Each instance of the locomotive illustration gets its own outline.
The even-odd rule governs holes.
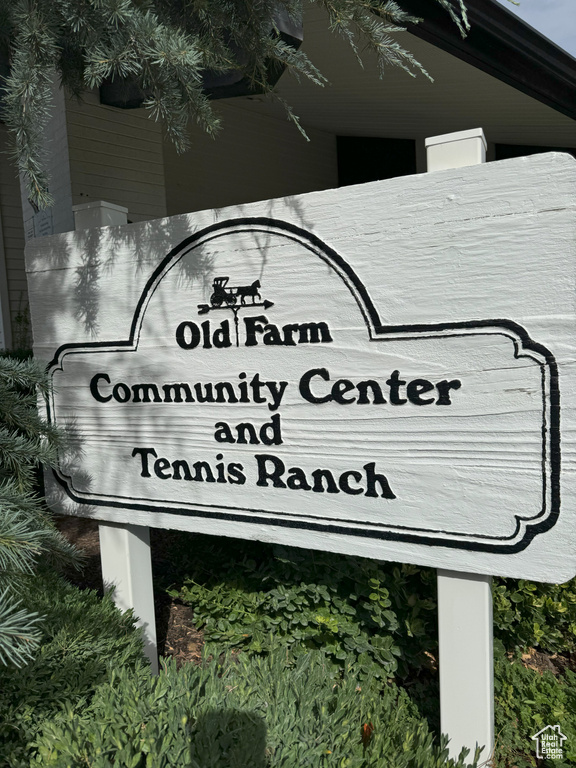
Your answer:
[[[229,280],[228,276],[214,278],[213,283],[213,292],[210,297],[210,302],[213,308],[220,307],[224,304],[230,307],[240,305],[246,305],[246,299],[250,297],[252,306],[261,298],[259,291],[261,285],[259,280],[256,280],[249,285],[243,286],[228,286]]]

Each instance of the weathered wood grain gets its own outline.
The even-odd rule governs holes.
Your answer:
[[[72,446],[49,485],[50,502],[61,511],[115,521],[261,539],[471,572],[561,581],[575,574],[574,429],[576,166],[569,156],[552,154],[411,177],[126,226],[54,236],[29,245],[27,259],[36,354],[50,362],[55,391],[48,408],[50,418],[70,428]],[[227,289],[260,281],[259,292],[235,297],[240,310],[212,306],[213,280],[228,277]],[[198,402],[212,392],[222,402]],[[176,383],[184,401],[174,403]]]

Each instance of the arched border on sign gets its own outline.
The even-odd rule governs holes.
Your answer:
[[[488,319],[430,324],[384,325],[365,286],[347,262],[333,249],[312,233],[291,223],[264,217],[231,219],[216,223],[197,232],[184,240],[164,257],[147,282],[135,309],[128,339],[109,342],[69,343],[59,347],[47,368],[51,376],[63,368],[63,361],[67,354],[112,351],[135,351],[138,346],[143,319],[150,300],[165,275],[191,250],[216,238],[242,231],[273,233],[294,240],[322,259],[337,272],[354,297],[365,321],[370,340],[451,337],[495,334],[504,336],[513,342],[515,358],[529,357],[540,366],[543,398],[542,443],[542,510],[530,518],[516,517],[516,530],[510,537],[491,537],[477,534],[474,540],[463,535],[450,539],[448,531],[414,533],[414,528],[383,530],[374,524],[363,523],[363,528],[336,522],[320,523],[307,518],[298,521],[293,514],[282,519],[277,512],[197,505],[196,509],[162,505],[162,510],[173,514],[231,520],[250,523],[260,523],[378,539],[395,540],[468,550],[508,554],[523,551],[536,535],[550,529],[557,521],[560,509],[560,400],[557,364],[551,352],[542,345],[533,341],[521,325],[509,319]],[[152,500],[136,500],[107,497],[103,494],[87,496],[74,490],[71,478],[56,468],[53,473],[71,499],[78,503],[147,511],[158,511]],[[48,421],[54,422],[54,405],[51,397],[47,402]]]

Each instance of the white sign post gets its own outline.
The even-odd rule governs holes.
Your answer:
[[[60,512],[90,516],[106,524],[169,528],[266,541],[433,567],[451,573],[439,576],[441,644],[443,726],[453,738],[453,749],[492,739],[488,574],[561,583],[576,574],[576,477],[569,465],[576,437],[576,315],[572,291],[576,278],[576,166],[570,156],[555,154],[464,167],[157,221],[67,233],[28,244],[27,265],[36,357],[47,360],[55,391],[45,406],[49,421],[69,428],[71,446],[47,481],[47,499]],[[446,593],[455,582],[473,596],[465,600],[479,626],[478,695],[484,721],[467,731],[449,709],[456,694],[455,661],[446,662],[443,648],[458,640],[458,618],[448,621]],[[468,717],[476,717],[463,684]]]
[[[456,758],[463,747],[468,747],[473,755],[476,745],[484,747],[483,757],[486,761],[492,754],[494,743],[493,619],[493,607],[491,589],[492,577],[488,575],[469,574],[439,569],[437,573],[441,733],[449,735],[449,756]],[[469,166],[485,162],[487,146],[483,131],[478,129],[429,138],[426,142],[428,172]]]

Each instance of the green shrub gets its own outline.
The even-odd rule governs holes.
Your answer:
[[[403,677],[416,673],[426,662],[425,652],[435,655],[437,646],[436,611],[436,571],[429,569],[297,549],[245,542],[239,547],[237,542],[213,537],[196,536],[185,540],[190,569],[169,592],[193,608],[196,626],[203,630],[207,642],[217,644],[220,648],[237,646],[256,653],[268,652],[274,637],[293,649],[324,648],[336,661],[353,652],[367,673]],[[510,650],[537,646],[547,652],[571,652],[576,650],[576,579],[562,585],[537,584],[530,581],[494,578],[494,634]]]
[[[40,645],[34,659],[20,670],[12,666],[0,667],[0,768],[22,768],[29,765],[30,745],[45,722],[57,720],[68,713],[82,710],[89,702],[96,687],[108,679],[111,667],[124,666],[128,669],[134,668],[142,657],[142,644],[140,634],[133,626],[133,619],[130,613],[122,614],[116,609],[110,597],[99,598],[95,592],[79,590],[53,574],[42,573],[29,579],[26,590],[25,607],[41,614],[46,618],[38,625],[41,633]]]
[[[199,556],[195,570],[179,589],[170,592],[193,607],[195,625],[203,630],[206,641],[220,649],[235,646],[257,653],[267,652],[279,642],[296,653],[321,648],[336,662],[340,663],[352,654],[365,674],[376,676],[406,675],[410,669],[419,668],[426,661],[422,651],[435,643],[435,577],[433,572],[407,565],[385,565],[366,559],[262,545],[252,548],[251,555],[237,554],[219,542],[210,546],[195,540],[195,551]]]
[[[564,761],[546,761],[541,767],[567,768],[576,764],[576,675],[568,670],[565,675],[556,677],[549,670],[543,673],[527,668],[516,658],[511,662],[500,647],[497,651],[495,661],[495,696],[496,762],[499,767],[529,768],[536,765],[535,746],[531,737],[546,725],[558,724],[567,739],[564,743]]]
[[[263,655],[283,643],[296,654],[321,647],[336,665],[352,658],[363,675],[409,676],[408,692],[417,709],[435,728],[439,722],[438,682],[433,674],[418,675],[426,651],[437,654],[435,571],[334,555],[244,543],[241,549],[227,541],[194,537],[189,561],[195,569],[182,588],[170,591],[193,606],[196,624],[203,628],[210,652],[217,654],[234,645],[252,654]],[[506,652],[536,646],[547,652],[573,652],[576,640],[576,579],[563,585],[546,585],[508,579],[494,579],[494,627],[496,642],[496,720],[499,733],[497,763],[502,768],[535,766],[535,749],[530,737],[547,723],[558,723],[572,735],[576,713],[576,676],[569,674],[556,678],[550,673],[541,674],[507,658]],[[381,646],[390,652],[391,658],[379,652]],[[569,738],[574,749],[576,734]],[[576,756],[567,751],[573,763]]]
[[[576,648],[576,579],[560,585],[535,583],[523,580],[495,579],[493,589],[495,634],[508,649],[531,647],[538,647],[547,652],[573,652]]]
[[[313,652],[289,664],[285,653],[272,653],[265,657],[250,657],[243,654],[220,665],[216,660],[201,666],[187,665],[178,672],[172,663],[156,678],[120,669],[109,682],[99,688],[89,709],[57,723],[47,724],[38,742],[38,762],[48,768],[89,765],[93,768],[108,768],[113,765],[129,768],[322,768],[431,768],[465,765],[465,754],[457,761],[448,760],[445,746],[436,746],[425,722],[419,716],[405,692],[393,685],[384,686],[369,676],[360,681],[349,669],[341,676],[320,652]]]
[[[186,593],[209,639],[208,650],[218,659],[231,645],[243,650],[234,663],[187,667],[179,673],[171,666],[155,681],[141,660],[141,642],[129,615],[120,615],[108,598],[102,603],[93,592],[81,592],[49,573],[29,578],[25,609],[46,615],[39,656],[23,670],[0,667],[0,768],[23,768],[30,765],[107,766],[225,768],[360,767],[426,768],[445,764],[446,753],[435,744],[424,715],[433,723],[438,717],[438,683],[433,674],[411,675],[406,691],[378,676],[419,669],[424,649],[435,652],[435,573],[425,569],[247,543],[239,555],[237,544],[218,540],[206,548],[207,537],[182,538],[182,545],[197,570],[179,595]],[[497,768],[527,768],[536,764],[532,735],[545,725],[558,723],[567,737],[564,766],[576,763],[576,676],[569,672],[559,677],[525,668],[516,658],[512,664],[498,641],[495,668],[497,749]],[[572,588],[505,581],[495,584],[495,621],[509,646],[528,644],[534,613],[547,606],[541,625],[550,628],[542,642],[564,650],[574,639],[565,610],[555,624],[553,603],[538,604],[538,595],[568,601]],[[397,647],[390,660],[380,653],[379,636]],[[367,722],[374,729],[365,750],[361,740],[361,728]],[[507,617],[506,601],[518,607],[515,614]],[[528,628],[515,638],[514,625]],[[511,595],[527,594],[526,604]],[[181,555],[169,549],[176,561]]]

